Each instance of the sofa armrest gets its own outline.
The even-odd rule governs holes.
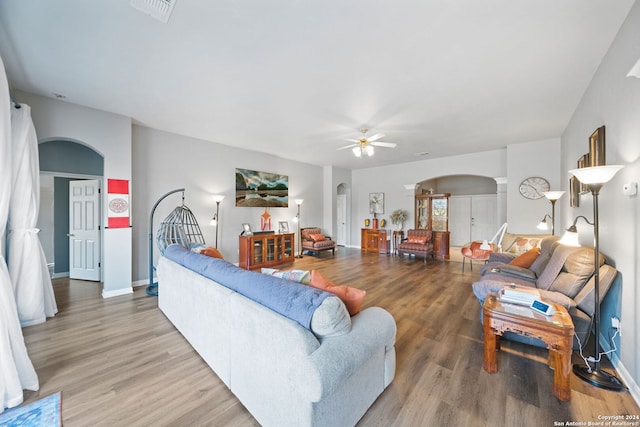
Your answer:
[[[307,372],[306,392],[311,401],[318,401],[331,394],[348,378],[364,365],[378,352],[383,352],[383,358],[391,357],[395,364],[395,349],[396,324],[391,314],[379,307],[369,307],[352,318],[352,328],[350,333],[341,336],[325,338],[318,349],[309,356],[311,372]],[[392,379],[395,371],[395,365],[389,367],[385,359],[385,366],[394,371],[381,373],[381,383],[391,375]],[[393,355],[386,356],[391,351]]]

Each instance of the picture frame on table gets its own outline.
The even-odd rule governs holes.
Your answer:
[[[250,224],[246,223],[243,223],[242,226],[243,230],[241,234],[241,236],[246,236],[254,234],[253,233]]]
[[[288,223],[287,221],[279,221],[279,228],[278,226],[279,233],[287,233],[289,232],[289,228]]]

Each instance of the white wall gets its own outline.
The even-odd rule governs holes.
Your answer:
[[[526,199],[519,192],[520,183],[528,177],[537,176],[545,178],[550,184],[551,190],[560,190],[563,184],[560,174],[560,163],[561,159],[559,138],[553,139],[508,145],[507,150],[507,216],[508,228],[510,232],[527,233],[542,233],[536,227],[545,214],[551,214],[551,203],[545,198],[534,200]],[[556,204],[556,227],[564,206],[569,206],[569,197],[566,193]],[[557,226],[555,234],[559,233]]]
[[[131,180],[131,122],[130,118],[61,101],[22,92],[16,92],[18,100],[31,106],[34,124],[39,141],[57,138],[73,140],[84,143],[102,155],[104,159],[104,178]],[[113,296],[131,292],[131,229],[105,229],[102,235],[102,264],[103,296]],[[107,224],[106,191],[103,191],[102,225]],[[107,188],[105,181],[102,188]]]
[[[575,168],[577,159],[589,150],[588,139],[592,132],[602,125],[606,125],[606,164],[620,164],[626,167],[601,189],[599,198],[600,238],[601,251],[613,259],[619,272],[619,281],[615,283],[604,301],[602,309],[602,333],[605,346],[611,316],[618,316],[621,320],[623,331],[614,360],[617,369],[629,387],[636,401],[640,403],[640,333],[640,271],[638,267],[640,234],[640,200],[638,196],[628,197],[622,194],[623,183],[640,181],[640,79],[624,77],[640,57],[640,2],[636,2],[589,86],[562,137],[562,159],[563,189],[568,191],[568,170]],[[563,216],[564,227],[568,226],[575,216],[580,215],[593,219],[593,204],[591,196],[582,196],[579,208],[566,209]],[[582,221],[578,225],[582,243],[593,244],[593,229]]]
[[[321,167],[283,159],[272,155],[240,149],[139,126],[133,126],[133,186],[136,196],[133,206],[134,220],[134,280],[148,281],[148,265],[149,217],[152,207],[161,196],[174,189],[185,188],[185,203],[194,214],[201,228],[207,244],[215,245],[215,228],[209,225],[215,209],[212,194],[224,194],[225,198],[220,205],[218,247],[226,260],[236,263],[238,259],[238,237],[242,229],[242,223],[249,223],[254,230],[259,230],[260,217],[265,208],[235,207],[235,168],[242,168],[288,175],[289,179],[289,208],[270,208],[272,229],[277,230],[278,221],[288,221],[291,232],[297,232],[297,225],[292,221],[297,211],[293,198],[305,199],[301,207],[301,227],[323,226],[323,171]],[[154,216],[154,230],[175,207],[181,205],[181,194],[173,194],[159,204]],[[154,240],[154,266],[157,262],[158,251]],[[298,240],[296,235],[296,253],[298,250]]]

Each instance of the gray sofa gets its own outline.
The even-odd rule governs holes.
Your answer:
[[[224,277],[239,281],[255,281],[255,289],[265,285],[262,280],[277,280],[268,284],[279,287],[298,286],[310,289],[304,285],[240,269],[224,261],[193,253],[186,257],[203,257],[201,270],[167,254],[169,247],[158,263],[159,293],[159,308],[262,426],[354,426],[375,400],[391,382],[395,373],[395,344],[396,325],[391,315],[380,307],[370,307],[350,318],[341,300],[330,293],[313,314],[310,329],[266,306],[201,274],[216,273],[219,269],[227,270]],[[327,304],[335,308],[328,311],[324,309]],[[344,330],[345,314],[349,325]],[[329,314],[333,309],[336,318]]]
[[[539,245],[541,252],[529,268],[517,267],[507,264],[517,256],[512,253],[495,253],[491,255],[487,264],[483,267],[480,279],[472,284],[472,289],[481,306],[490,292],[498,293],[506,284],[537,288],[543,300],[560,304],[566,307],[574,322],[575,334],[584,348],[590,332],[594,313],[594,251],[592,247],[569,247],[558,244],[559,237],[548,236],[541,239]],[[602,255],[599,264],[600,282],[599,286],[601,303],[617,275],[617,271]],[[541,346],[545,345],[541,341],[531,338],[526,338],[510,333],[504,333],[506,338]],[[574,348],[579,349],[578,341],[574,337]]]

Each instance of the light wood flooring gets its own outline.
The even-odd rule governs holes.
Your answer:
[[[358,426],[556,426],[568,421],[589,423],[604,415],[640,415],[640,410],[628,392],[618,393],[602,390],[584,383],[572,374],[572,400],[564,404],[551,395],[552,373],[546,365],[546,350],[505,341],[498,356],[499,370],[495,375],[482,370],[483,347],[481,326],[478,320],[480,308],[469,286],[478,276],[479,268],[461,273],[461,263],[430,261],[426,268],[421,260],[362,253],[358,250],[340,248],[334,257],[324,252],[319,258],[307,256],[284,268],[318,269],[339,284],[346,284],[367,290],[364,306],[382,306],[393,315],[397,323],[397,367],[395,379],[359,422]],[[43,324],[25,328],[24,333],[29,353],[39,375],[41,388],[38,392],[25,391],[25,404],[61,390],[64,426],[250,426],[258,424],[156,307],[158,299],[146,295],[142,287],[132,294],[102,300],[100,284],[58,278],[53,282],[60,314]]]

